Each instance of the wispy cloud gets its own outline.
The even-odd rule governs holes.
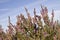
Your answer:
[[[9,1],[11,0],[0,0],[0,3],[4,3]]]
[[[0,11],[6,11],[10,9],[8,9],[0,9]]]

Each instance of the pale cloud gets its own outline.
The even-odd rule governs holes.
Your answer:
[[[10,9],[0,9],[0,11],[8,11]]]
[[[55,10],[55,18],[58,20],[60,20],[60,10]]]
[[[45,2],[49,0],[43,0]]]

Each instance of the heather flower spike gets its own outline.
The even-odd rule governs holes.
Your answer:
[[[36,16],[36,9],[34,7],[34,16]]]
[[[54,23],[53,22],[54,14],[54,10],[52,10],[51,16],[52,14],[51,21],[51,22],[52,27]]]
[[[25,6],[25,10],[27,14],[28,18],[30,18],[30,15],[27,8]]]
[[[54,17],[54,10],[52,10],[52,17]]]
[[[10,26],[10,16],[8,16],[8,22]]]
[[[45,9],[45,13],[48,13],[48,10],[46,6]]]
[[[43,17],[44,13],[44,9],[42,5],[41,6],[41,14]]]
[[[24,7],[26,12],[28,12],[28,9],[25,7]]]

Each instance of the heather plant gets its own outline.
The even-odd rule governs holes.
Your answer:
[[[34,8],[33,14],[34,12],[34,17],[31,17],[29,12],[28,11],[28,10],[25,6],[25,10],[27,14],[27,18],[25,17],[24,16],[22,13],[19,15],[17,15],[17,21],[15,25],[13,25],[10,21],[10,17],[8,17],[8,30],[7,28],[6,32],[4,32],[2,26],[0,24],[0,40],[60,40],[60,25],[59,21],[54,21],[54,10],[52,10],[51,16],[52,14],[51,19],[49,19],[48,12],[48,11],[47,7],[45,7],[41,6],[41,11],[40,9],[41,15],[37,15],[36,9]],[[43,22],[42,20],[43,18]]]

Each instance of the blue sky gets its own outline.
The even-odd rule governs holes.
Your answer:
[[[16,16],[20,14],[21,13],[25,15],[27,18],[26,13],[24,9],[24,7],[27,7],[31,15],[32,17],[33,15],[33,9],[36,8],[37,14],[40,15],[40,9],[41,11],[40,6],[41,4],[45,6],[47,6],[49,13],[49,17],[52,17],[50,16],[51,14],[51,10],[54,9],[55,15],[55,20],[59,20],[60,18],[60,0],[0,0],[0,24],[3,26],[4,30],[7,28],[8,24],[8,16],[12,17],[11,18],[11,21],[14,25],[16,22]]]

